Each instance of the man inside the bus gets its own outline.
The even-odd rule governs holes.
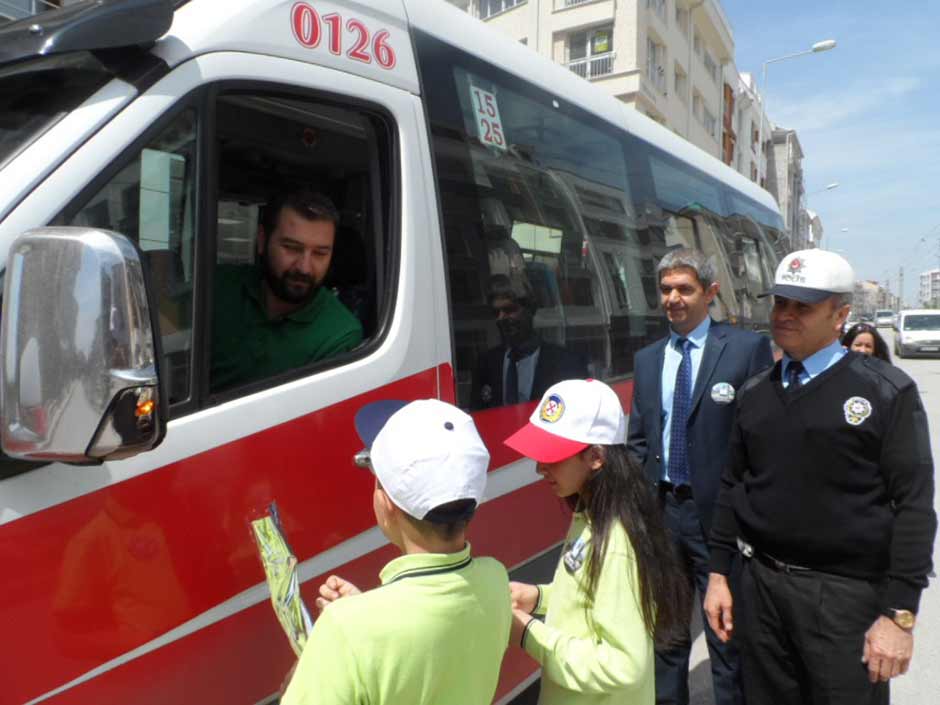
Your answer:
[[[328,197],[309,188],[301,188],[277,196],[262,209],[257,240],[258,262],[253,265],[219,265],[215,270],[212,340],[211,386],[213,391],[270,377],[352,350],[362,341],[363,333],[360,321],[322,284],[331,264],[339,213]]]
[[[534,321],[538,306],[534,291],[526,278],[495,274],[490,279],[488,301],[495,317],[502,341],[501,345],[486,351],[480,358],[474,379],[471,405],[472,409],[482,409],[540,399],[546,390],[555,383],[567,379],[583,379],[589,376],[586,363],[580,356],[559,346],[542,341],[535,328]]]

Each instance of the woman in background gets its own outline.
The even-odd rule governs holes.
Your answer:
[[[850,328],[843,336],[841,344],[850,350],[878,358],[886,362],[891,363],[890,353],[886,342],[874,326],[868,323],[858,323]]]

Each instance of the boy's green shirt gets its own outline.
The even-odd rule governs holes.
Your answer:
[[[496,689],[501,662],[509,640],[511,613],[507,571],[493,558],[471,558],[469,543],[462,552],[451,554],[408,554],[395,559],[380,572],[382,586],[359,595],[342,598],[326,608],[312,630],[295,673],[281,703],[285,705],[490,705]]]

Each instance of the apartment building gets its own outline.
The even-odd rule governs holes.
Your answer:
[[[726,117],[726,67],[733,66],[734,42],[731,27],[718,0],[448,0],[516,40],[563,65],[717,157],[734,164],[733,108]],[[732,106],[737,86],[730,85]]]
[[[806,230],[801,227],[801,212],[804,207],[804,199],[805,193],[802,164],[804,154],[796,130],[776,127],[771,132],[770,146],[767,162],[767,182],[765,187],[776,199],[784,219],[787,233],[790,239],[791,249],[796,250],[810,246],[804,236]]]
[[[920,274],[919,300],[922,306],[927,307],[940,307],[940,269],[932,269]]]
[[[821,219],[817,213],[810,209],[802,209],[800,215],[800,225],[801,227],[800,238],[804,243],[806,247],[824,247],[822,240],[824,234],[824,230]]]
[[[767,173],[767,159],[769,139],[773,128],[764,111],[762,102],[754,77],[748,73],[739,73],[733,63],[729,64],[725,72],[726,93],[733,91],[734,96],[732,125],[735,137],[731,161],[725,160],[729,165],[752,181],[766,188],[766,178],[761,177]],[[764,140],[764,148],[759,147],[762,136]],[[764,124],[761,130],[761,120]]]

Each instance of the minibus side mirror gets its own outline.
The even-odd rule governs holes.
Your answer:
[[[146,275],[137,246],[120,234],[93,228],[51,227],[29,230],[14,241],[7,260],[0,326],[0,440],[5,454],[22,459],[86,464],[126,458],[154,448],[163,440],[167,412],[158,371],[160,338],[150,311]]]

